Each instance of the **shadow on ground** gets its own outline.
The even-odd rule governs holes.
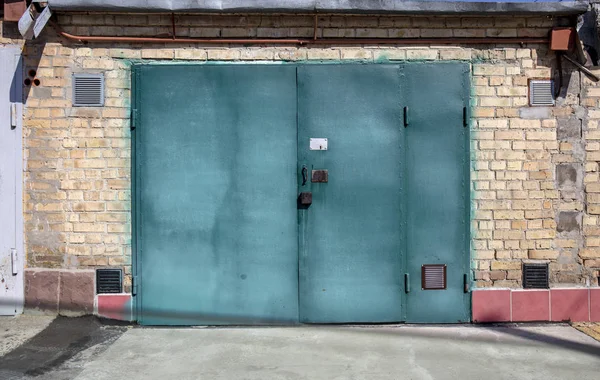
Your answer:
[[[511,328],[511,326],[505,326],[505,328],[501,330],[496,329],[497,333],[499,331],[505,334],[514,336],[531,341],[544,343],[565,349],[599,357],[600,357],[600,345],[592,343],[586,343],[573,341],[532,331],[533,330],[527,329]],[[528,326],[526,323],[524,326]],[[486,328],[484,325],[482,328]]]
[[[75,318],[57,317],[47,327],[34,337],[15,349],[0,358],[0,379],[14,379],[26,377],[36,377],[43,378],[45,374],[56,369],[66,362],[72,359],[78,354],[94,346],[105,348],[117,339],[127,330],[126,326],[100,320],[92,316]]]

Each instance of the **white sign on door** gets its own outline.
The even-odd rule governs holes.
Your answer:
[[[327,150],[328,148],[328,142],[327,138],[310,138],[310,150]]]

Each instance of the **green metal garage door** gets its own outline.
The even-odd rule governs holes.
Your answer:
[[[469,68],[467,64],[450,63],[420,64],[402,65],[402,102],[407,108],[408,124],[406,128],[406,202],[407,270],[410,286],[406,306],[408,322],[452,323],[470,321],[470,297],[465,288],[468,284],[469,258],[469,165],[468,134]],[[422,279],[432,280],[426,285]]]
[[[215,324],[389,322],[454,322],[468,320],[469,305],[463,282],[468,264],[468,128],[463,127],[463,113],[468,102],[468,66],[460,64],[352,65],[147,65],[134,67],[134,119],[135,233],[134,237],[137,319],[144,324]],[[424,276],[430,280],[435,289],[422,289]],[[445,274],[444,289],[438,289],[440,274]]]
[[[298,137],[299,170],[306,166],[311,177],[304,186],[300,180],[299,192],[312,191],[312,205],[299,211],[300,231],[300,318],[302,322],[389,322],[402,321],[403,274],[403,230],[402,189],[403,159],[400,96],[400,75],[398,66],[386,65],[307,65],[298,68]],[[313,182],[312,170],[327,170],[328,182]],[[314,146],[321,141],[323,146]]]
[[[139,120],[135,124],[136,225],[138,261],[138,320],[144,324],[225,324],[292,323],[297,321],[298,276],[296,198],[296,83],[295,68],[291,66],[183,66],[149,65],[136,68],[135,93]]]

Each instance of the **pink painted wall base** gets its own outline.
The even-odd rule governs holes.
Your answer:
[[[544,321],[562,322],[566,321],[575,322],[600,321],[600,288],[567,288],[561,289],[557,288],[548,290],[500,289],[484,289],[474,290],[472,294],[472,319],[475,323],[498,322],[521,322]]]
[[[24,274],[25,282],[25,311],[31,313],[56,314],[71,316],[87,315],[93,313],[93,305],[95,286],[95,272],[92,270],[65,270],[43,269],[26,269]]]
[[[548,290],[498,289],[475,289],[472,293],[472,321],[476,323],[497,322],[527,322],[544,321],[561,322],[565,321],[578,322],[600,322],[600,288],[555,288]],[[25,304],[26,312],[37,312],[75,316],[79,315],[94,314],[103,318],[126,321],[134,321],[132,294],[103,294],[95,295],[94,272],[89,270],[62,270],[28,269],[25,273]]]
[[[129,294],[100,294],[96,296],[95,303],[95,315],[104,318],[125,321],[133,321],[132,304],[132,296]]]

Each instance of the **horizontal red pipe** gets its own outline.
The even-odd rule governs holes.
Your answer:
[[[506,44],[549,43],[549,38],[501,38],[487,37],[485,38],[393,38],[371,39],[362,39],[358,38],[350,39],[328,39],[306,40],[306,44],[399,44],[397,45],[406,44],[492,44]]]
[[[59,34],[64,37],[70,40],[80,42],[115,42],[138,43],[171,43],[184,44],[188,43],[209,44],[238,44],[245,45],[249,44],[264,45],[344,45],[353,44],[393,45],[448,44],[544,44],[549,42],[549,38],[543,37],[507,37],[463,38],[392,38],[370,39],[351,38],[337,39],[284,38],[272,39],[251,39],[229,38],[196,38],[142,37],[104,36],[88,36],[74,35],[63,31],[59,28],[57,28]]]

